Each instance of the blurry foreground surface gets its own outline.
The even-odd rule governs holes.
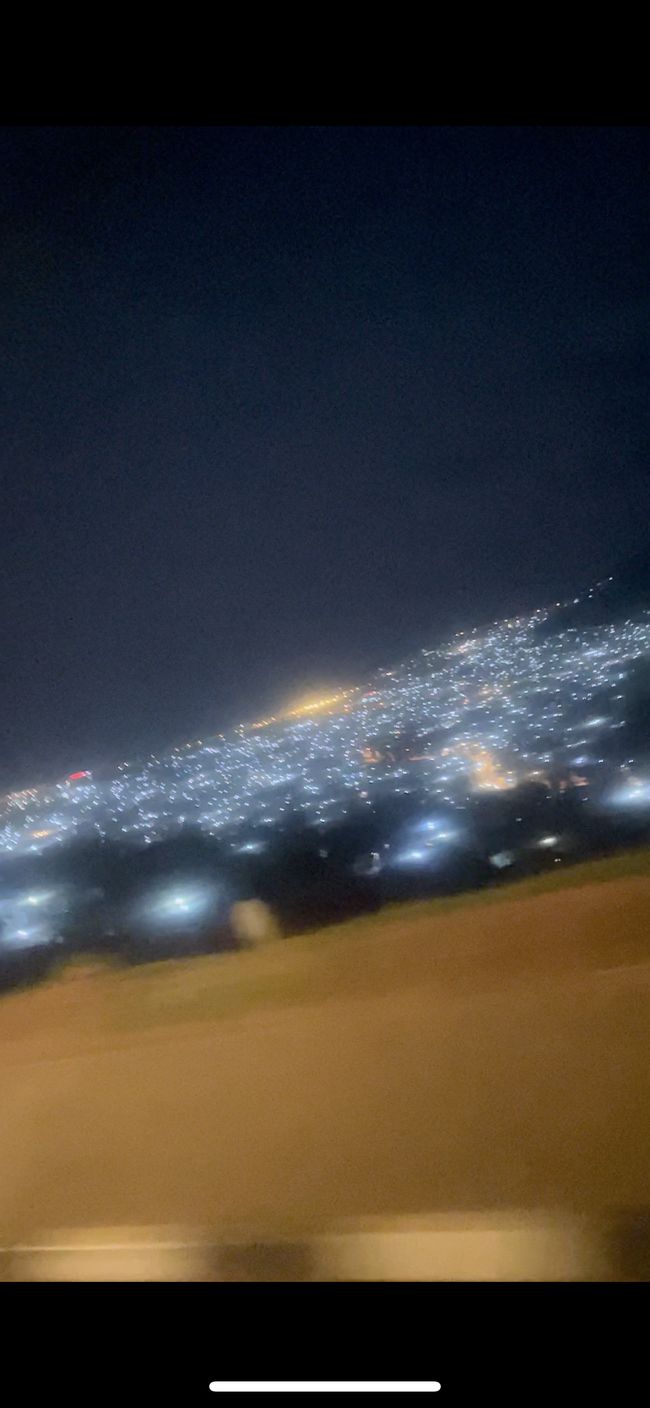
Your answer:
[[[543,895],[412,917],[268,947],[267,951],[170,964],[141,973],[87,975],[6,997],[0,1005],[1,1074],[0,1231],[3,1275],[9,1279],[358,1279],[643,1279],[648,1275],[646,1207],[650,1206],[649,880],[632,878]]]
[[[61,1230],[38,1243],[3,1249],[0,1255],[2,1281],[75,1282],[338,1282],[452,1282],[645,1281],[650,1279],[650,1217],[640,1211],[601,1218],[574,1217],[559,1213],[445,1214],[428,1217],[350,1219],[303,1237],[287,1236],[268,1240],[262,1230],[256,1239],[251,1230],[220,1243],[192,1228],[92,1228]]]

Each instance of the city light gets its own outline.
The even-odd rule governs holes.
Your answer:
[[[639,779],[631,779],[623,786],[612,790],[606,795],[606,800],[610,806],[637,809],[643,809],[650,806],[650,782],[645,782]]]
[[[306,697],[282,713],[136,761],[119,763],[103,781],[88,772],[73,773],[61,782],[11,793],[0,799],[0,855],[37,853],[43,846],[100,835],[126,838],[148,847],[182,827],[197,828],[212,836],[233,831],[232,848],[247,855],[261,852],[260,839],[236,840],[238,828],[284,825],[293,812],[318,830],[347,819],[353,806],[370,812],[385,797],[406,798],[413,792],[453,812],[475,796],[506,793],[523,782],[537,779],[551,789],[551,769],[565,770],[559,789],[586,789],[599,769],[608,783],[607,740],[622,739],[626,716],[623,682],[635,661],[650,655],[650,613],[589,628],[539,633],[547,614],[543,608],[454,638],[377,674],[358,687]],[[443,842],[455,840],[456,825],[432,811],[411,835]],[[649,799],[644,785],[627,781],[609,792],[608,805],[641,809]],[[593,770],[589,779],[571,769],[588,766]]]
[[[432,851],[428,848],[408,848],[397,853],[394,858],[394,864],[401,866],[416,866],[425,865],[431,862],[432,856]]]
[[[140,899],[136,907],[134,916],[146,925],[169,927],[183,927],[206,919],[217,912],[219,896],[217,887],[207,884],[165,886],[146,895]]]
[[[14,927],[9,925],[0,932],[0,946],[15,949],[41,947],[53,942],[55,936],[49,928],[43,925]]]

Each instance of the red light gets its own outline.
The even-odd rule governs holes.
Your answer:
[[[69,781],[79,780],[91,776],[90,772],[86,771],[80,771],[69,775]]]

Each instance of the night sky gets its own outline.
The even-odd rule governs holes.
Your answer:
[[[647,402],[648,132],[629,128],[253,128],[7,129],[0,133],[2,565],[0,727],[0,783],[20,786],[211,732],[259,713],[303,688],[350,681],[448,632],[571,593],[647,542],[650,523]]]

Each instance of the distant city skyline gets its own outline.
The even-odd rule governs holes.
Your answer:
[[[379,676],[403,665],[413,652],[415,657],[437,646],[445,646],[449,639],[485,631],[494,625],[538,612],[549,615],[558,607],[566,608],[580,601],[588,601],[598,589],[614,579],[610,574],[604,574],[596,582],[588,583],[574,595],[575,587],[566,596],[524,607],[508,616],[489,621],[478,618],[466,622],[449,636],[431,634],[425,644],[409,641],[400,658],[380,660],[365,668],[361,666],[345,680],[331,680],[318,686],[302,686],[299,694],[281,693],[273,705],[259,704],[256,718],[256,700],[244,719],[214,719],[210,728],[201,731],[207,739],[222,738],[243,728],[249,730],[265,727],[273,722],[284,722],[294,714],[310,711],[310,705],[321,698],[337,700],[345,695],[358,693]],[[154,741],[140,749],[116,749],[112,757],[80,759],[80,749],[73,750],[68,765],[55,769],[45,769],[41,775],[0,788],[0,796],[48,786],[57,780],[62,781],[69,777],[81,777],[88,773],[108,773],[123,762],[137,763],[202,740],[190,727],[183,736],[161,742]],[[647,559],[649,596],[650,602],[650,548],[641,557]]]
[[[595,587],[576,597],[478,628],[469,626],[446,641],[424,648],[350,688],[231,729],[118,763],[101,775],[79,769],[66,780],[12,792],[0,798],[0,855],[30,855],[78,839],[102,838],[151,844],[189,826],[212,836],[231,835],[234,850],[266,849],[265,831],[297,816],[306,826],[327,827],[401,796],[424,799],[430,807],[460,814],[451,828],[433,814],[436,835],[408,850],[403,864],[429,864],[431,846],[460,840],[463,812],[474,793],[506,792],[531,779],[570,789],[588,789],[580,798],[636,813],[650,806],[650,738],[634,724],[636,677],[639,662],[650,662],[650,607],[640,607],[631,616],[582,625],[561,624],[566,611],[591,610]]]
[[[274,705],[265,708],[261,701],[256,717],[254,700],[245,718],[226,720],[215,717],[212,728],[201,730],[206,738],[218,738],[242,728],[256,729],[272,722],[286,721],[293,713],[307,712],[310,703],[322,697],[337,697],[363,689],[378,675],[402,665],[412,650],[415,656],[437,645],[444,645],[447,640],[441,635],[431,637],[424,645],[410,642],[400,658],[388,659],[357,670],[355,677],[321,684],[320,688],[313,685],[303,687],[298,694],[290,696],[288,691],[279,695]],[[54,782],[82,776],[87,772],[106,772],[123,762],[137,762],[201,740],[198,733],[189,728],[183,737],[154,742],[139,749],[116,750],[114,755],[80,761],[79,750],[73,750],[70,763],[57,771],[46,768],[41,776],[0,788],[0,796],[48,786]],[[598,584],[592,582],[582,589],[577,597],[571,591],[566,598],[547,601],[534,607],[529,604],[513,614],[514,618],[535,611],[546,611],[588,597]],[[508,616],[489,622],[485,619],[468,621],[453,632],[453,637],[487,630],[490,625],[507,620]],[[604,575],[599,583],[613,579]]]

